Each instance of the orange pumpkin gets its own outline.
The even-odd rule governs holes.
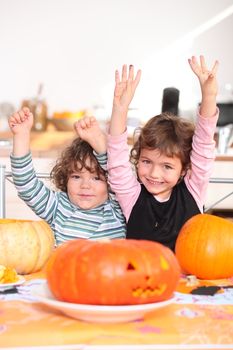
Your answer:
[[[46,222],[41,220],[37,221],[10,219],[0,219],[0,264],[6,266],[13,268],[20,274],[29,274],[38,271],[43,268],[54,248],[54,235],[50,227]]]
[[[118,239],[110,241],[93,241],[81,239],[67,242],[58,247],[50,259],[47,265],[47,279],[49,288],[55,297],[59,300],[75,303],[88,304],[116,305],[149,303],[169,299],[172,295],[177,285],[180,274],[179,266],[174,254],[171,250],[161,244],[149,241],[125,240]]]
[[[198,214],[187,221],[182,227],[177,239],[175,249],[176,255],[181,267],[187,274],[191,274],[203,279],[216,279],[227,278],[233,276],[233,223],[223,218],[207,214]]]

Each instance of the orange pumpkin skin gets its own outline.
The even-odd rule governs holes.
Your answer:
[[[175,253],[182,269],[185,273],[194,275],[201,279],[216,279],[227,278],[233,276],[233,223],[225,219],[213,215],[205,214],[198,214],[187,221],[181,229],[176,242]]]
[[[49,258],[54,248],[55,243],[54,239],[54,235],[49,225],[45,221],[41,220],[35,221],[31,220],[9,219],[0,219],[0,265],[8,266],[15,269],[18,274],[29,274],[41,270],[44,266]]]
[[[166,247],[158,243],[147,241],[128,240],[118,239],[110,241],[93,241],[80,239],[80,240],[69,241],[58,247],[48,262],[46,270],[48,285],[54,296],[59,300],[73,303],[103,305],[117,305],[150,303],[169,299],[172,295],[177,285],[180,275],[180,269],[176,258],[172,251]]]

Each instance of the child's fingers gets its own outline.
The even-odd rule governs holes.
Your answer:
[[[189,60],[188,58],[188,62],[190,66],[193,71],[193,72],[197,72],[196,71],[198,67],[198,65],[197,60],[195,56],[192,56]]]
[[[21,122],[21,118],[19,112],[15,112],[12,116],[12,120],[13,119],[15,123],[20,123]]]
[[[117,85],[120,81],[119,71],[117,69],[115,72],[115,82]]]
[[[190,60],[192,65],[198,65],[197,59],[196,56],[192,56]]]
[[[24,115],[28,115],[28,117],[31,113],[32,114],[29,108],[27,107],[23,107],[22,111],[26,114]]]
[[[190,59],[189,57],[188,62],[192,69],[193,63],[191,57]]]
[[[203,55],[200,56],[200,61],[202,72],[205,73],[208,71],[205,61],[205,59]]]
[[[78,122],[78,126],[83,129],[86,128],[86,123],[84,119],[82,119]]]
[[[16,112],[10,117],[9,118],[9,123],[10,127],[13,127],[17,125],[18,124],[20,124],[27,118],[22,111],[18,111],[20,112]]]
[[[23,122],[26,118],[26,116],[23,110],[20,110],[18,113],[20,117],[20,121]]]
[[[93,116],[86,116],[88,117],[84,117],[85,123],[86,121],[86,126],[89,127],[93,126],[92,125],[95,121],[95,117]]]
[[[9,120],[8,123],[11,129],[12,128],[16,125],[13,121],[12,121]]]
[[[17,123],[17,122],[13,116],[12,116],[8,119],[8,123],[11,128],[15,126]]]
[[[129,67],[129,75],[128,80],[129,82],[133,81],[134,77],[134,67],[135,66],[131,65]]]
[[[80,125],[80,122],[75,122],[74,124],[74,128],[76,131],[79,136],[80,134],[80,132],[82,129]]]
[[[141,70],[138,70],[135,78],[134,83],[135,88],[136,88],[140,81],[141,77]]]
[[[77,122],[76,122],[78,127],[79,127],[83,129],[90,128],[93,122],[95,122],[95,118],[93,116],[91,117],[85,117],[79,121]]]
[[[84,128],[89,128],[91,125],[91,118],[89,117],[84,117],[83,122],[84,127],[83,125]]]
[[[28,113],[26,116],[24,110],[20,110],[20,111],[14,113],[11,118],[14,118],[15,122],[21,123],[22,122],[28,118],[28,117],[32,115],[32,114],[29,109],[29,112],[26,113]]]
[[[122,82],[126,82],[127,80],[127,66],[125,63],[122,68]]]
[[[195,56],[192,56],[191,59],[188,60],[190,66],[192,70],[197,76],[200,79],[204,76],[202,75],[208,73],[208,71],[205,64],[204,57],[205,56],[200,56],[200,64]]]
[[[219,62],[216,60],[212,68],[211,73],[214,75],[216,75],[219,65]]]
[[[90,116],[92,117],[89,117],[90,121],[90,124],[92,124],[96,122],[96,118],[94,116]]]
[[[78,121],[76,122],[75,122],[73,126],[74,126],[75,130],[78,132],[80,128],[80,122]]]

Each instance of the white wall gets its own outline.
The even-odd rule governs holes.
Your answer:
[[[124,63],[133,64],[143,70],[142,80],[132,107],[140,108],[141,113],[140,117],[147,119],[160,110],[163,87],[176,86],[181,90],[180,103],[183,109],[195,108],[199,95],[198,84],[189,69],[186,59],[193,54],[205,54],[210,64],[217,58],[221,63],[219,73],[220,99],[227,99],[223,86],[228,83],[233,84],[233,43],[232,39],[233,27],[233,16],[231,11],[229,16],[223,12],[233,4],[233,0],[178,0],[174,1],[144,0],[0,0],[0,103],[4,101],[12,102],[17,109],[22,100],[36,94],[38,84],[42,82],[50,113],[67,109],[74,110],[90,107],[96,104],[105,104],[108,113],[111,103],[113,88],[114,70]],[[222,13],[225,19],[221,20],[217,16]]]

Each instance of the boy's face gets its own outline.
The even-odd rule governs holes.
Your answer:
[[[91,173],[91,172],[84,168],[82,170],[76,171],[71,174],[68,179],[67,187],[67,191],[70,201],[75,205],[85,210],[92,209],[104,203],[108,198],[108,192],[107,181],[103,175],[98,176],[96,172]]]
[[[159,150],[155,149],[154,150],[142,149],[138,163],[137,170],[138,176],[141,182],[146,188],[150,193],[156,196],[161,200],[166,200],[169,198],[173,188],[176,185],[180,178],[185,173],[182,169],[182,164],[180,159],[177,156],[169,157],[160,153]]]

